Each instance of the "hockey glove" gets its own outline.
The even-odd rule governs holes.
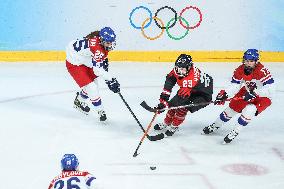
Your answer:
[[[247,91],[243,97],[244,100],[248,102],[250,102],[254,99],[258,97],[257,93],[255,92],[257,88],[256,83],[254,82],[248,82],[250,83],[246,83],[246,87],[248,91]]]
[[[166,110],[162,110],[168,107],[169,106],[167,101],[160,99],[160,103],[154,108],[160,113],[164,112]]]
[[[259,96],[253,91],[249,91],[251,92],[246,92],[244,96],[243,97],[244,100],[248,102],[250,102]]]
[[[228,96],[225,90],[221,90],[218,94],[214,102],[214,105],[224,105],[226,100],[227,98],[228,100]]]
[[[108,84],[109,89],[115,93],[121,92],[120,91],[120,85],[116,79],[117,78],[112,78],[112,80],[108,81],[106,81],[107,86]]]
[[[249,91],[254,91],[257,87],[255,82],[250,82],[246,84],[247,87]]]
[[[186,87],[183,87],[179,89],[178,92],[178,96],[185,98],[185,97],[189,97],[190,96],[190,92],[191,92],[190,88]]]

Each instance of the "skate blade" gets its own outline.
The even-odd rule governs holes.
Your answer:
[[[228,143],[224,141],[223,140],[222,145],[229,145],[231,143]]]
[[[89,112],[82,111],[80,108],[75,105],[72,107],[74,108],[80,112],[86,115],[90,114],[89,113]]]

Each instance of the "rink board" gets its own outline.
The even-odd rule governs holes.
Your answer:
[[[109,57],[110,61],[120,61],[143,62],[173,62],[179,54],[184,53],[190,54],[193,58],[194,62],[240,62],[243,55],[243,51],[114,51],[109,53]],[[15,62],[19,61],[24,62],[29,61],[64,61],[66,56],[64,51],[0,51],[0,61],[7,62]],[[260,54],[262,62],[284,62],[284,52],[277,52],[261,51]]]

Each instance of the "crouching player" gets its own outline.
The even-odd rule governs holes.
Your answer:
[[[229,97],[233,97],[228,106],[220,115],[215,122],[208,126],[203,129],[203,134],[210,134],[218,129],[232,118],[238,114],[240,114],[239,118],[235,124],[235,128],[224,138],[224,143],[229,143],[239,134],[242,129],[250,123],[253,119],[261,114],[265,109],[271,105],[272,94],[274,93],[274,80],[271,74],[265,66],[259,62],[259,54],[258,50],[254,49],[248,49],[243,56],[243,63],[239,67],[235,69],[231,82],[231,85],[225,90],[221,90],[217,96],[214,104],[224,105],[225,100]]]

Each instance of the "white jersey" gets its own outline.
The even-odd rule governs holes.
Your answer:
[[[48,188],[49,189],[68,189],[72,188],[85,189],[95,189],[98,187],[95,187],[96,183],[96,179],[94,176],[87,172],[81,171],[62,171],[62,173],[53,179],[50,184]]]
[[[93,54],[90,49],[88,43],[88,39],[84,39],[80,40],[74,40],[70,42],[66,48],[66,58],[68,62],[74,65],[84,65],[91,68],[93,67],[92,62],[92,58]]]
[[[84,38],[71,41],[66,48],[66,59],[70,64],[78,66],[83,65],[93,69],[95,75],[97,76],[101,76],[106,80],[110,80],[112,79],[112,75],[103,69],[103,63],[106,59],[108,54],[108,51],[103,48],[104,47],[100,44],[100,40],[99,37],[95,37],[90,39]]]

